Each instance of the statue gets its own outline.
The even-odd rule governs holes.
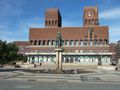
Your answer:
[[[56,73],[62,73],[62,52],[65,50],[63,49],[64,41],[62,39],[61,33],[59,31],[57,34],[57,37],[55,41],[55,46],[56,60]]]
[[[92,27],[90,28],[89,29],[90,38],[92,38],[93,28]]]
[[[58,31],[57,38],[55,41],[55,47],[58,48],[63,48],[64,41],[62,39],[61,33],[59,32]]]

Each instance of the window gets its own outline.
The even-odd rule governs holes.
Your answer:
[[[54,25],[54,21],[52,19],[52,25]]]
[[[97,46],[98,42],[96,38],[94,41],[94,45]]]
[[[30,45],[34,44],[33,43],[33,40],[30,40]]]
[[[88,45],[88,40],[85,40],[84,43],[84,45]]]
[[[74,46],[74,41],[72,40],[70,40],[70,46]]]
[[[35,40],[34,43],[34,45],[37,45],[37,40]]]
[[[89,19],[89,25],[91,25],[91,19]]]
[[[43,44],[44,46],[46,41],[44,40],[43,40]]]
[[[104,41],[104,45],[107,45],[108,44],[108,40],[106,38]]]
[[[51,44],[50,40],[48,40],[47,43],[48,46],[52,45]]]
[[[41,40],[39,40],[39,45],[41,45]]]
[[[69,46],[69,41],[67,40],[65,40],[65,45],[68,46]]]
[[[55,45],[55,40],[52,40],[52,45]]]
[[[51,21],[49,21],[49,25],[51,25]]]
[[[79,44],[78,40],[75,40],[75,45],[78,46]]]
[[[102,46],[102,40],[100,38],[99,43],[99,45]]]
[[[94,45],[93,44],[93,40],[90,40],[90,46]]]
[[[92,19],[92,25],[95,25],[95,21],[96,20]]]
[[[80,40],[80,46],[83,46],[83,40]]]

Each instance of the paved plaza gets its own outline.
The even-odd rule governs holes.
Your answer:
[[[47,74],[25,72],[17,70],[18,71],[1,71],[0,74],[0,90],[120,90],[120,72],[116,71],[112,71],[98,70],[92,73],[88,73],[74,74]]]
[[[33,81],[24,81],[20,80],[22,81],[10,80],[0,80],[0,90],[120,90],[120,84],[112,83],[107,84],[105,83],[80,83],[64,82],[49,82]]]

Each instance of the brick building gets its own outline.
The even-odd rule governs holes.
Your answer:
[[[116,43],[111,43],[110,45],[110,49],[113,54],[112,55],[112,64],[116,65],[117,64],[119,59],[120,59],[120,40]]]
[[[64,49],[65,49],[63,53],[63,63],[68,63],[87,64],[93,64],[104,65],[109,64],[111,63],[111,59],[112,53],[110,52],[109,39],[109,33],[108,26],[100,26],[99,21],[98,12],[98,8],[96,7],[91,6],[89,7],[85,7],[84,9],[83,22],[83,26],[79,27],[62,27],[62,18],[59,10],[55,8],[48,9],[45,13],[45,28],[30,28],[29,35],[29,45],[25,47],[27,47],[27,51],[25,51],[25,53],[28,57],[28,61],[30,62],[34,62],[38,63],[42,62],[47,63],[55,63],[55,50],[54,52],[55,47],[56,46],[54,46],[58,31],[59,32],[60,32],[64,41]]]
[[[29,52],[29,47],[30,43],[27,41],[14,41],[14,42],[18,47],[19,45],[19,50],[18,54],[23,54],[24,56],[26,52]]]

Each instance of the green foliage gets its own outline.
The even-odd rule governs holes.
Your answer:
[[[24,54],[19,54],[17,58],[17,60],[25,62],[27,62],[27,56],[23,55]]]
[[[5,41],[0,40],[0,64],[6,64],[12,62],[16,62],[17,60],[21,60],[26,61],[27,59],[27,57],[22,55],[19,55],[18,52],[19,48],[13,43],[8,43]]]

